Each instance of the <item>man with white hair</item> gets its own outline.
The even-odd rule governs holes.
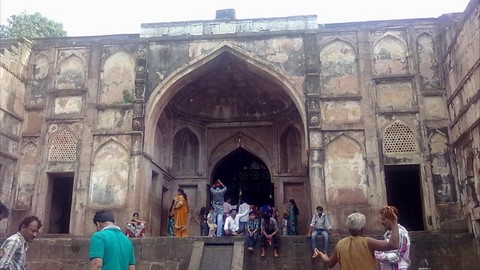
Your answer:
[[[388,241],[380,240],[364,236],[366,221],[365,215],[358,213],[351,214],[347,217],[346,224],[350,232],[350,236],[341,239],[337,244],[331,257],[315,249],[316,254],[332,269],[338,262],[340,265],[340,270],[376,270],[376,264],[375,259],[373,256],[374,250],[383,251],[397,249],[399,245],[399,236],[397,218],[392,207],[388,206],[384,206],[381,211],[391,229],[392,233],[390,238]]]

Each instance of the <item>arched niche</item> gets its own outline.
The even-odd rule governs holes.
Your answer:
[[[71,54],[60,62],[58,69],[57,82],[57,89],[62,90],[79,90],[85,88],[85,83],[86,71],[85,64],[84,60],[75,54]]]
[[[367,186],[366,171],[363,148],[355,139],[345,135],[340,135],[328,144],[325,149],[325,179],[328,199],[331,204],[368,204],[368,199],[366,193]]]
[[[395,36],[388,34],[377,41],[374,45],[374,75],[391,75],[408,74],[407,49],[406,43],[402,40]]]
[[[320,52],[320,62],[321,94],[331,95],[354,94],[359,94],[358,81],[356,58],[356,53],[353,47],[349,44],[340,40],[335,40],[326,45]]]
[[[35,58],[35,62],[34,67],[35,67],[34,72],[34,76],[35,80],[40,80],[44,78],[48,75],[49,67],[49,61],[48,57],[44,54],[40,54]]]
[[[301,153],[301,136],[299,131],[294,127],[290,126],[284,130],[280,138],[280,171],[283,173],[287,173],[298,172],[302,170]]]
[[[436,203],[448,203],[456,201],[456,194],[454,180],[451,172],[450,159],[448,151],[448,140],[443,134],[436,132],[430,136],[429,141],[431,160],[432,179]]]
[[[179,175],[194,175],[198,172],[199,152],[199,141],[197,137],[191,130],[187,128],[183,128],[175,134],[173,141],[173,149],[176,149],[173,152],[173,157],[172,170],[174,174]]]
[[[125,147],[115,140],[111,139],[98,147],[94,154],[90,178],[90,182],[89,199],[91,207],[96,208],[114,208],[123,207],[126,201],[126,197],[128,189],[128,182],[130,167],[129,163],[130,157],[129,153]]]
[[[15,206],[18,209],[29,209],[32,204],[32,200],[35,189],[36,171],[38,159],[38,148],[37,144],[31,141],[29,141],[24,144],[22,154],[22,158],[21,163],[22,169],[20,172],[18,182],[18,191]]]
[[[419,60],[419,70],[421,75],[421,79],[422,85],[424,89],[439,89],[438,66],[436,54],[434,39],[429,33],[423,33],[417,37],[417,49]]]
[[[133,97],[135,85],[135,60],[127,53],[121,50],[112,53],[104,60],[100,77],[101,79],[101,87],[99,95],[99,102],[104,104],[121,103],[129,103]]]

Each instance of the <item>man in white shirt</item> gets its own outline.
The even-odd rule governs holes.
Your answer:
[[[317,235],[321,235],[323,238],[323,253],[328,254],[329,234],[332,230],[332,226],[331,226],[327,215],[322,211],[324,210],[322,206],[316,206],[317,213],[313,215],[307,236],[307,237],[311,237],[311,242],[312,250],[316,251],[315,250],[317,247],[316,239]],[[317,257],[317,255],[314,251],[312,257],[313,258]]]
[[[225,222],[224,229],[226,237],[227,236],[234,236],[243,235],[244,230],[242,229],[244,228],[240,228],[239,221],[241,217],[248,215],[250,209],[244,212],[237,215],[237,213],[236,209],[231,209],[230,214],[227,218]]]
[[[246,199],[242,198],[240,200],[240,204],[238,208],[238,212],[240,213],[249,212],[250,208],[250,206],[247,202],[246,204]],[[248,222],[249,218],[249,217],[247,214],[239,219],[239,228],[244,231],[245,231],[245,227]]]

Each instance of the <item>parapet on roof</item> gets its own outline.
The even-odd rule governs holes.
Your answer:
[[[294,16],[271,18],[243,19],[236,19],[234,10],[220,10],[216,12],[218,18],[215,20],[190,21],[180,22],[145,23],[141,25],[140,37],[144,38],[168,36],[190,36],[213,35],[265,32],[292,31],[318,30],[317,15]]]

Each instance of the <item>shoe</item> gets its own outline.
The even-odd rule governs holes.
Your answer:
[[[263,253],[259,256],[261,257],[265,257],[265,254]]]
[[[316,258],[318,256],[315,252],[312,256],[312,258]]]
[[[275,257],[273,258],[278,258],[279,256],[279,255],[275,253],[273,256]]]

